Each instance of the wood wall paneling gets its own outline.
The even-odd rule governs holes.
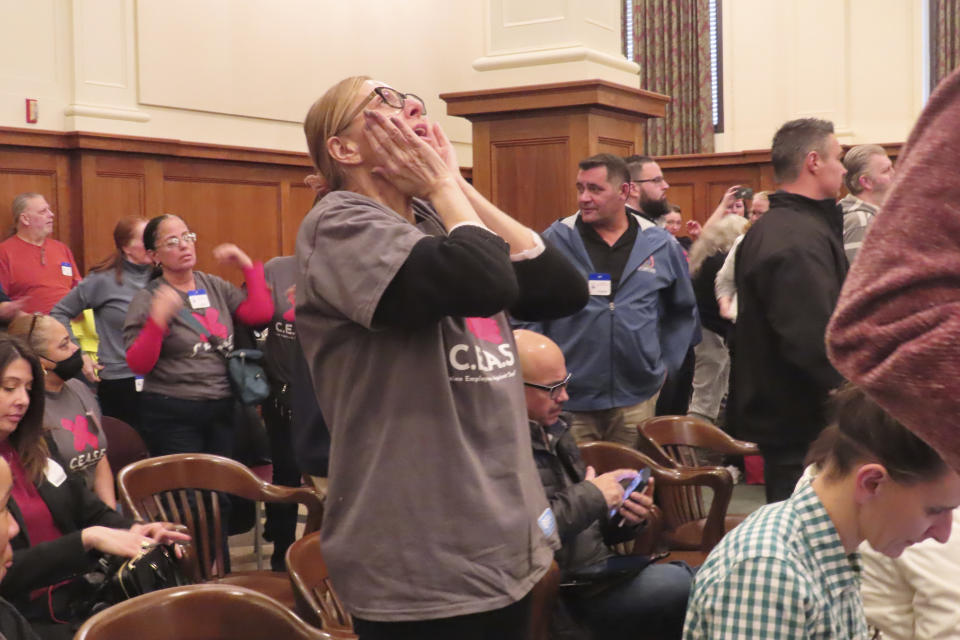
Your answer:
[[[289,195],[289,201],[283,212],[281,233],[282,239],[283,255],[292,255],[295,251],[296,236],[301,222],[306,215],[312,208],[316,195],[312,188],[305,185],[301,182],[290,182]]]
[[[523,177],[548,173],[563,175],[566,171],[570,140],[564,137],[538,139],[495,142],[491,145],[493,187],[492,191],[494,200],[500,203],[500,207],[533,229],[542,230],[568,210],[568,197],[566,193],[571,187],[566,184],[543,184]]]
[[[258,261],[293,252],[297,227],[313,203],[313,191],[303,184],[304,177],[312,171],[308,156],[301,154],[79,132],[62,133],[0,128],[0,229],[4,228],[4,213],[15,194],[30,190],[44,193],[57,215],[54,236],[72,246],[82,272],[113,251],[112,231],[118,219],[133,213],[148,218],[167,212],[181,214],[202,238],[198,251],[199,267],[238,283],[243,275],[215,264],[209,250],[223,242],[234,242]]]
[[[45,194],[56,214],[54,237],[71,245],[83,272],[113,250],[112,229],[118,218],[135,212],[148,218],[166,212],[182,214],[200,236],[199,267],[239,283],[240,274],[215,264],[209,251],[220,242],[235,242],[257,260],[294,252],[297,228],[313,204],[314,194],[302,181],[312,170],[307,154],[302,154],[77,132],[66,133],[0,128],[0,233],[6,230],[10,220],[9,204],[14,196],[27,190]],[[642,152],[642,131],[635,118],[620,112],[599,114],[589,107],[570,107],[561,112],[527,111],[505,120],[482,116],[474,118],[475,177],[477,188],[499,200],[505,210],[538,231],[576,210],[575,171],[577,161],[603,150],[623,155]],[[671,187],[667,197],[681,206],[687,219],[706,220],[729,185],[744,184],[756,190],[775,188],[769,150],[667,157],[657,159]],[[896,159],[901,144],[885,144],[888,153]]]
[[[5,238],[12,227],[12,201],[15,196],[25,192],[34,192],[43,194],[55,213],[53,237],[68,242],[69,226],[71,209],[70,164],[66,156],[55,151],[44,149],[18,149],[5,147],[0,137],[0,238]]]

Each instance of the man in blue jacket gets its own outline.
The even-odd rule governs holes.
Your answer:
[[[591,297],[585,308],[570,317],[523,326],[547,335],[560,346],[573,373],[567,406],[572,414],[572,429],[578,441],[607,440],[635,447],[637,438],[636,424],[652,415],[666,373],[679,367],[693,339],[698,323],[695,300],[681,248],[670,234],[637,215],[627,213],[626,204],[632,181],[625,161],[610,154],[598,154],[580,162],[576,185],[580,212],[551,224],[542,237],[556,247],[588,278]],[[665,185],[660,168],[655,168],[661,184]]]

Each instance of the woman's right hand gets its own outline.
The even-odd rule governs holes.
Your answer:
[[[169,285],[162,284],[154,291],[151,304],[150,315],[153,319],[155,323],[164,328],[168,326],[171,320],[180,310],[183,306],[183,300],[179,293]]]
[[[385,179],[406,195],[430,199],[435,192],[449,185],[456,186],[456,177],[443,159],[428,141],[418,136],[402,118],[395,116],[389,118],[380,112],[369,110],[364,112],[365,123],[364,133],[375,155],[373,173]]]
[[[102,553],[131,558],[136,557],[145,548],[154,544],[153,539],[131,530],[117,529],[101,526],[92,526],[81,530],[81,538],[85,550],[94,549]]]

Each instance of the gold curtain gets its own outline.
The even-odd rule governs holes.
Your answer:
[[[714,151],[709,36],[709,0],[634,0],[634,30],[635,60],[640,66],[640,87],[671,96],[664,118],[647,120],[646,153],[653,155],[665,155],[695,153],[710,153]]]

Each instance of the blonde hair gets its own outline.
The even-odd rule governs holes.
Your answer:
[[[726,215],[719,220],[705,227],[699,239],[692,245],[689,255],[689,264],[691,276],[695,276],[699,271],[704,261],[709,257],[719,252],[728,252],[737,236],[743,233],[748,221],[740,215]]]
[[[348,125],[347,117],[356,105],[356,95],[361,86],[371,78],[367,76],[352,76],[340,81],[325,92],[310,108],[304,122],[304,129],[310,157],[317,172],[318,179],[314,187],[320,195],[342,188],[344,177],[341,167],[331,158],[327,146],[327,141]]]
[[[10,323],[7,331],[9,335],[20,338],[35,354],[46,357],[49,352],[48,347],[51,340],[54,327],[62,327],[59,321],[51,316],[37,313],[29,315],[21,315],[13,319]],[[32,332],[29,330],[33,326]]]

